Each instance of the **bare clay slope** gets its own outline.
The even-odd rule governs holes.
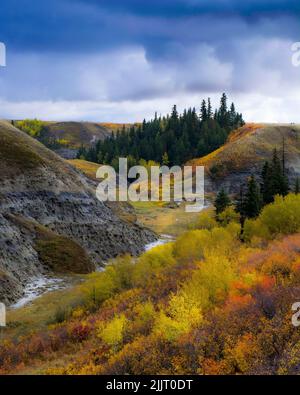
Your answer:
[[[155,240],[155,234],[135,224],[121,220],[110,208],[95,198],[95,184],[41,144],[4,121],[0,121],[0,301],[12,302],[21,295],[25,284],[32,277],[49,271],[85,273],[91,271],[95,266],[112,257],[127,252],[135,255],[140,253],[146,243]]]
[[[283,139],[285,146],[285,156],[289,179],[293,183],[296,177],[300,175],[300,125],[269,125],[247,124],[247,125],[235,131],[231,134],[227,143],[222,147],[209,155],[202,158],[192,160],[189,164],[205,166],[206,172],[205,188],[206,192],[216,192],[224,186],[230,193],[237,193],[242,183],[252,174],[259,176],[264,162],[271,159],[274,148],[278,149],[279,156],[282,154]]]

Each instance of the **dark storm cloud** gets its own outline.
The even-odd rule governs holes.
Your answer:
[[[0,72],[0,100],[10,103],[40,102],[101,102],[104,107],[111,108],[116,103],[132,101],[132,109],[138,101],[151,101],[151,110],[158,110],[162,100],[173,101],[177,97],[206,93],[219,94],[222,90],[234,94],[260,94],[272,99],[278,95],[283,86],[290,94],[300,82],[300,72],[290,65],[290,43],[300,40],[300,2],[292,0],[248,0],[244,1],[230,0],[39,0],[2,0],[0,18],[0,41],[6,42],[8,67]],[[123,111],[128,118],[131,110],[127,106]],[[41,105],[34,105],[40,109]]]
[[[16,48],[24,51],[28,50],[51,51],[86,51],[103,49],[128,44],[144,44],[151,52],[164,49],[166,44],[173,40],[213,40],[219,32],[218,24],[224,25],[227,19],[232,22],[226,31],[221,33],[229,36],[241,32],[236,29],[241,21],[254,28],[259,24],[262,18],[272,19],[282,15],[295,17],[300,11],[300,2],[292,0],[285,1],[281,0],[268,1],[264,0],[241,1],[233,0],[124,0],[55,0],[48,1],[29,0],[1,0],[0,27],[1,39],[9,44],[11,48]],[[284,28],[271,26],[270,29],[280,35],[290,35],[294,33],[294,27],[287,24]]]

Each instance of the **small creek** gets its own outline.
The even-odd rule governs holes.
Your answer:
[[[54,291],[65,289],[70,285],[66,278],[58,278],[47,276],[38,276],[40,277],[33,278],[30,283],[27,284],[24,290],[24,295],[17,302],[9,307],[13,309],[17,309],[25,306],[33,301],[39,297],[49,292]],[[145,245],[145,251],[149,251],[154,248],[161,245],[174,241],[173,237],[169,235],[161,235],[161,237],[156,241]],[[100,270],[104,270],[103,266]]]

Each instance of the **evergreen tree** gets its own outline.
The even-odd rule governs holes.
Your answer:
[[[251,176],[249,180],[248,181],[247,190],[243,204],[242,212],[243,212],[246,218],[255,218],[258,216],[260,212],[262,207],[262,203],[260,191],[257,183],[254,176]]]
[[[225,93],[222,94],[219,112],[218,116],[220,125],[223,128],[227,128],[229,125],[229,116],[227,104],[227,97]]]
[[[272,184],[271,191],[274,198],[277,194],[285,197],[288,193],[288,188],[289,190],[287,177],[285,175],[285,171],[283,168],[282,163],[279,158],[278,155],[277,149],[274,149],[272,163],[272,169],[271,174]]]
[[[213,117],[213,112],[211,102],[211,100],[212,99],[208,98],[207,111],[207,119],[212,119]]]
[[[206,103],[205,99],[204,101],[203,99],[201,106],[200,116],[203,123],[204,122],[207,120],[208,116],[207,108]]]
[[[234,126],[236,123],[236,118],[237,116],[234,103],[232,103],[231,106],[229,116],[229,122],[231,127],[235,127]]]
[[[129,129],[124,126],[110,137],[101,142],[101,141],[87,149],[80,149],[78,153],[79,157],[95,162],[109,164],[120,156],[125,157],[132,156],[138,164],[140,159],[151,160],[160,163],[165,153],[168,155],[169,165],[181,165],[185,163],[190,159],[208,154],[219,147],[224,144],[231,130],[235,129],[241,121],[237,113],[235,124],[230,125],[230,111],[227,110],[227,97],[223,93],[220,109],[213,114],[210,98],[207,102],[203,100],[199,117],[195,108],[191,108],[184,110],[183,114],[179,116],[176,105],[172,109],[171,114],[164,117],[158,116],[156,112],[154,119],[148,121],[144,120],[141,125],[133,125]],[[226,127],[222,126],[222,122]]]
[[[222,212],[224,212],[226,208],[230,206],[231,202],[231,201],[228,195],[224,189],[223,187],[220,192],[218,194],[215,201],[215,206],[217,218]]]
[[[263,204],[268,204],[274,201],[274,197],[277,195],[286,196],[289,190],[289,184],[284,165],[285,162],[284,153],[282,161],[280,159],[278,155],[277,149],[274,149],[272,160],[270,163],[266,162],[263,168],[261,176],[262,180],[261,188],[263,199]]]

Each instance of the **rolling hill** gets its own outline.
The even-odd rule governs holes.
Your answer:
[[[129,128],[131,124],[104,123],[86,122],[56,122],[40,121],[42,125],[42,130],[35,136],[38,140],[61,156],[67,159],[73,159],[76,157],[78,150],[81,146],[89,147],[98,141],[103,140],[110,136],[114,132],[124,127]],[[22,130],[22,121],[12,121],[12,124],[16,127]],[[30,120],[26,120],[25,122],[30,122]]]
[[[206,192],[215,192],[224,187],[230,192],[234,193],[238,192],[241,184],[252,174],[259,176],[264,162],[271,159],[275,147],[282,156],[283,141],[284,145],[286,164],[290,181],[294,182],[295,178],[300,174],[300,125],[273,125],[247,124],[231,133],[226,144],[217,150],[204,157],[192,160],[187,164],[195,166],[205,166],[206,172],[206,183],[205,188]]]

